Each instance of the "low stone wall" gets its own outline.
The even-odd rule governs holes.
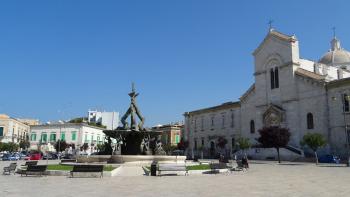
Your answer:
[[[136,162],[139,161],[156,161],[160,162],[165,161],[170,162],[184,162],[186,158],[185,156],[174,156],[156,155],[112,155],[111,160],[114,163]]]
[[[253,158],[251,159],[258,160],[269,160],[269,159],[273,160],[277,160],[277,152],[275,148],[252,148],[247,151],[247,154]],[[295,153],[284,148],[280,148],[280,159],[286,161],[292,161],[302,157],[304,157],[300,155]]]
[[[77,158],[77,162],[80,163],[94,163],[109,162],[111,159],[111,155],[92,155],[90,156],[78,156]]]
[[[50,176],[70,176],[70,171],[56,170],[48,170],[43,174]],[[75,177],[99,177],[100,175],[100,173],[90,172],[75,172]],[[103,177],[111,177],[116,176],[118,172],[119,172],[121,168],[119,167],[111,171],[103,171]]]
[[[171,162],[183,162],[186,160],[186,156],[176,156],[156,155],[107,155],[95,155],[91,156],[81,156],[77,158],[77,162],[80,163],[94,163],[98,162],[119,163],[132,162],[145,161]]]

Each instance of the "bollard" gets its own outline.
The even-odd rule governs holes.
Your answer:
[[[151,176],[157,176],[157,161],[153,161],[151,165]]]

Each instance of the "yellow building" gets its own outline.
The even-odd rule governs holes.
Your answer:
[[[28,136],[30,130],[30,126],[29,125],[22,122],[17,119],[7,116],[9,115],[4,114],[0,114],[0,142],[6,142],[4,143],[10,142],[19,143],[21,139],[25,139],[26,136]]]
[[[155,131],[162,132],[162,135],[161,140],[163,144],[170,144],[174,146],[175,146],[179,143],[181,139],[181,135],[183,127],[183,125],[181,124],[168,124],[166,125],[158,125],[154,127],[152,127],[152,131]]]

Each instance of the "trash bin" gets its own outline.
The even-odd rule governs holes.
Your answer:
[[[151,176],[157,176],[157,161],[153,161],[151,165]]]

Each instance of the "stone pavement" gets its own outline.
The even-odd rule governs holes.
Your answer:
[[[256,164],[251,163],[249,171],[244,173],[239,172],[229,175],[207,175],[173,176],[154,177],[138,176],[133,175],[132,171],[132,167],[126,168],[125,175],[131,173],[133,176],[122,176],[98,178],[74,178],[47,176],[45,177],[21,177],[17,175],[6,176],[0,175],[0,197],[60,197],[64,196],[71,197],[87,197],[92,196],[96,197],[121,196],[165,196],[169,197],[174,196],[255,196],[305,196],[309,197],[316,196],[350,196],[350,168],[335,166],[320,166],[318,167],[313,164],[297,163],[291,163],[279,165],[273,162],[261,162]],[[10,163],[0,161],[0,169]]]
[[[144,173],[142,167],[138,166],[122,166],[118,168],[121,168],[119,172],[118,171],[117,176],[123,177],[128,176],[143,176]]]

